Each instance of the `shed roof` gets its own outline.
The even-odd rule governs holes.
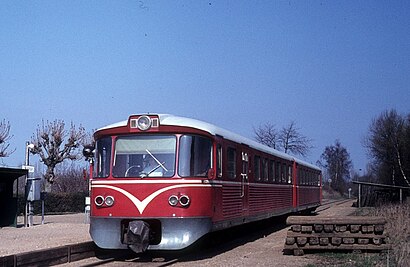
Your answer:
[[[0,181],[7,179],[15,180],[16,179],[24,175],[26,175],[28,174],[28,170],[15,168],[0,167]]]

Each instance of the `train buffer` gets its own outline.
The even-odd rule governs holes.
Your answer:
[[[385,229],[386,220],[380,217],[360,216],[328,217],[316,216],[291,216],[287,218],[287,224],[290,225],[285,242],[284,251],[286,253],[293,252],[293,255],[299,256],[304,255],[304,251],[335,251],[339,250],[348,251],[385,251],[389,249],[384,229]]]

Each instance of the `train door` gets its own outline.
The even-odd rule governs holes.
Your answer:
[[[292,193],[293,203],[293,208],[296,210],[299,205],[299,193],[300,185],[299,181],[300,177],[298,177],[299,174],[297,164],[294,160],[293,163],[292,170],[293,168],[292,175],[292,187],[293,195]]]
[[[249,156],[249,152],[246,150],[242,150],[242,165],[241,178],[240,176],[241,182],[241,196],[243,213],[244,215],[248,214],[249,202],[249,161],[250,157]]]

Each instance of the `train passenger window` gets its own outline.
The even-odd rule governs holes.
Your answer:
[[[103,138],[96,141],[96,177],[100,178],[104,178],[109,176],[110,170],[111,148],[112,144],[111,137],[106,137],[108,138]]]
[[[255,156],[254,159],[254,177],[256,181],[260,181],[261,179],[261,175],[260,162],[260,158],[259,156]]]
[[[272,160],[270,160],[269,165],[270,165],[269,168],[270,169],[269,176],[269,180],[273,182],[275,182],[275,162]]]
[[[220,178],[222,177],[222,146],[218,144],[217,149],[217,177]]]
[[[133,135],[135,136],[118,137],[115,143],[115,148],[113,166],[113,177],[172,177],[175,171],[176,137],[172,135]]]
[[[227,150],[227,170],[228,178],[231,179],[235,179],[236,177],[236,149],[229,147]]]
[[[178,172],[181,177],[188,177],[192,176],[203,177],[207,177],[209,169],[212,168],[212,143],[211,139],[202,136],[194,135],[185,135],[180,138]]]
[[[287,164],[283,163],[281,177],[281,181],[282,183],[286,183],[287,181],[286,182],[287,170],[286,165]]]
[[[304,172],[304,185],[309,185],[308,175],[308,171],[306,169]]]
[[[299,185],[302,185],[301,175],[301,171],[300,167],[298,167],[297,176],[297,180]]]
[[[306,185],[309,185],[309,172],[307,171],[306,170],[305,175]]]
[[[266,158],[262,160],[262,173],[263,177],[262,177],[264,181],[268,181],[268,171],[269,173],[268,169],[269,171],[268,166],[268,158],[267,160]]]
[[[289,164],[288,169],[288,183],[292,183],[292,168]]]
[[[277,183],[281,183],[281,164],[280,162],[276,162],[276,179],[275,179]]]

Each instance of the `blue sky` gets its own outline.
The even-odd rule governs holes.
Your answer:
[[[0,7],[0,118],[10,122],[12,138],[9,145],[17,150],[9,157],[1,160],[4,165],[19,166],[24,160],[24,147],[43,120],[61,119],[92,130],[111,123],[127,119],[130,114],[149,112],[168,113],[201,119],[248,137],[253,138],[253,128],[268,121],[279,128],[294,120],[304,135],[312,139],[313,148],[306,160],[315,164],[325,147],[339,139],[349,152],[356,170],[366,167],[368,159],[362,143],[372,119],[385,110],[394,108],[400,113],[410,113],[410,1],[136,1],[1,1]]]

